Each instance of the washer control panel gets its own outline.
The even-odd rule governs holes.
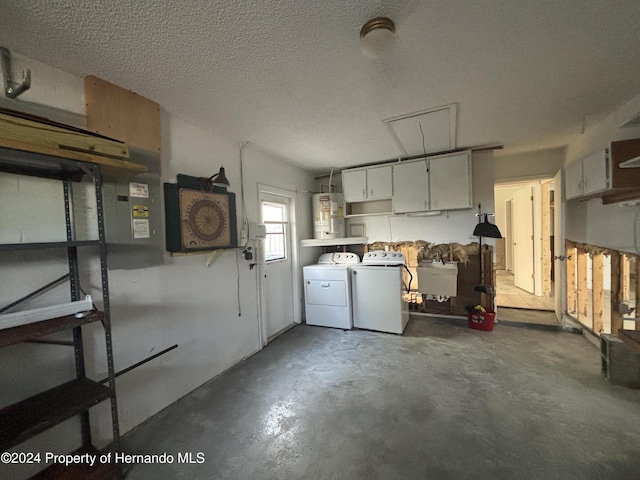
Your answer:
[[[318,261],[318,264],[356,264],[360,263],[360,259],[358,255],[354,253],[348,252],[335,252],[333,253],[326,253],[321,255]]]

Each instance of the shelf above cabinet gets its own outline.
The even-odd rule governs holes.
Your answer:
[[[324,239],[309,239],[301,240],[301,245],[304,247],[331,246],[349,245],[360,244],[366,244],[368,241],[368,237],[350,237],[346,238]]]
[[[6,346],[30,340],[90,323],[104,320],[104,312],[94,310],[84,317],[78,318],[74,315],[65,316],[10,328],[0,330],[0,347]]]
[[[0,432],[0,451],[4,451],[15,446],[29,438],[50,428],[66,420],[111,397],[111,389],[86,378],[80,378],[58,386],[0,410],[0,425],[4,425]]]

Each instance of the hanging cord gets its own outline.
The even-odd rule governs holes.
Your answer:
[[[332,193],[332,182],[333,168],[331,168],[330,173],[329,180],[328,193]]]
[[[409,283],[407,291],[410,292],[411,290],[411,285],[413,277],[409,269],[405,263],[403,266],[404,268],[407,272],[409,276]]]
[[[240,142],[240,187],[241,191],[242,213],[242,230],[246,232],[246,238],[242,247],[245,248],[248,244],[249,240],[248,223],[248,219],[246,213],[245,191],[244,184],[244,149],[250,142]]]
[[[241,306],[240,295],[241,291],[240,286],[240,269],[239,264],[240,260],[239,255],[239,249],[236,249],[236,259],[237,281],[237,295],[238,315],[240,318],[241,314]]]

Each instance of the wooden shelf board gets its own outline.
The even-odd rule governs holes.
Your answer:
[[[365,244],[368,242],[368,237],[349,237],[345,238],[325,239],[307,239],[301,240],[301,244],[303,247],[326,246],[338,246],[342,245]]]
[[[2,428],[0,432],[0,451],[7,450],[21,443],[29,438],[50,428],[80,413],[110,397],[111,389],[86,378],[73,380],[41,393],[0,410],[0,424]]]
[[[96,246],[100,244],[99,240],[85,240],[81,241],[70,241],[52,242],[30,243],[6,244],[0,244],[0,251],[9,251],[26,250],[43,249],[52,248],[50,249],[86,246]]]
[[[50,319],[0,330],[0,347],[6,346],[30,340],[47,335],[79,326],[97,321],[102,321],[104,318],[104,312],[94,310],[86,316],[79,318],[72,315]]]
[[[85,131],[73,128],[64,127],[40,120],[36,121],[13,115],[9,115],[0,112],[0,146],[8,150],[27,152],[36,155],[52,164],[56,158],[68,159],[101,165],[103,170],[111,171],[116,174],[131,176],[143,173],[147,170],[145,166],[129,161],[129,147],[124,143]],[[48,176],[39,172],[31,173],[25,173],[42,176]]]
[[[97,460],[93,467],[90,467],[86,464],[74,464],[67,466],[56,464],[52,465],[44,470],[31,477],[30,480],[84,480],[88,479],[95,480],[104,480],[116,478],[120,478],[121,474],[121,469],[119,465],[114,462],[102,464]],[[83,447],[71,453],[71,455],[80,455],[87,454],[100,456],[101,452],[91,446]]]

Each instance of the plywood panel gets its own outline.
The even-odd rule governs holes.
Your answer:
[[[593,268],[592,273],[593,277],[592,298],[593,326],[593,331],[598,334],[602,333],[603,329],[604,315],[604,258],[603,254],[597,254],[593,256]]]
[[[93,76],[86,76],[85,81],[85,93],[87,124],[88,130],[120,140],[131,146],[155,152],[161,153],[160,105],[159,104],[137,94]]]
[[[567,269],[566,273],[567,293],[567,313],[574,315],[577,313],[577,298],[576,275],[576,259],[577,253],[575,248],[571,242],[567,241],[566,246],[566,254]]]
[[[618,331],[623,329],[623,315],[619,313],[618,306],[622,299],[621,282],[621,256],[619,252],[613,251],[611,253],[611,333],[615,335],[619,332]]]
[[[630,277],[631,273],[630,268],[630,257],[627,255],[621,255],[621,289],[622,301],[626,303],[630,300],[630,282],[631,278]]]
[[[577,265],[577,288],[578,318],[579,321],[590,328],[593,328],[592,320],[589,318],[588,305],[588,291],[587,276],[588,260],[587,258],[588,254],[583,249],[578,249],[577,256],[578,256]]]

